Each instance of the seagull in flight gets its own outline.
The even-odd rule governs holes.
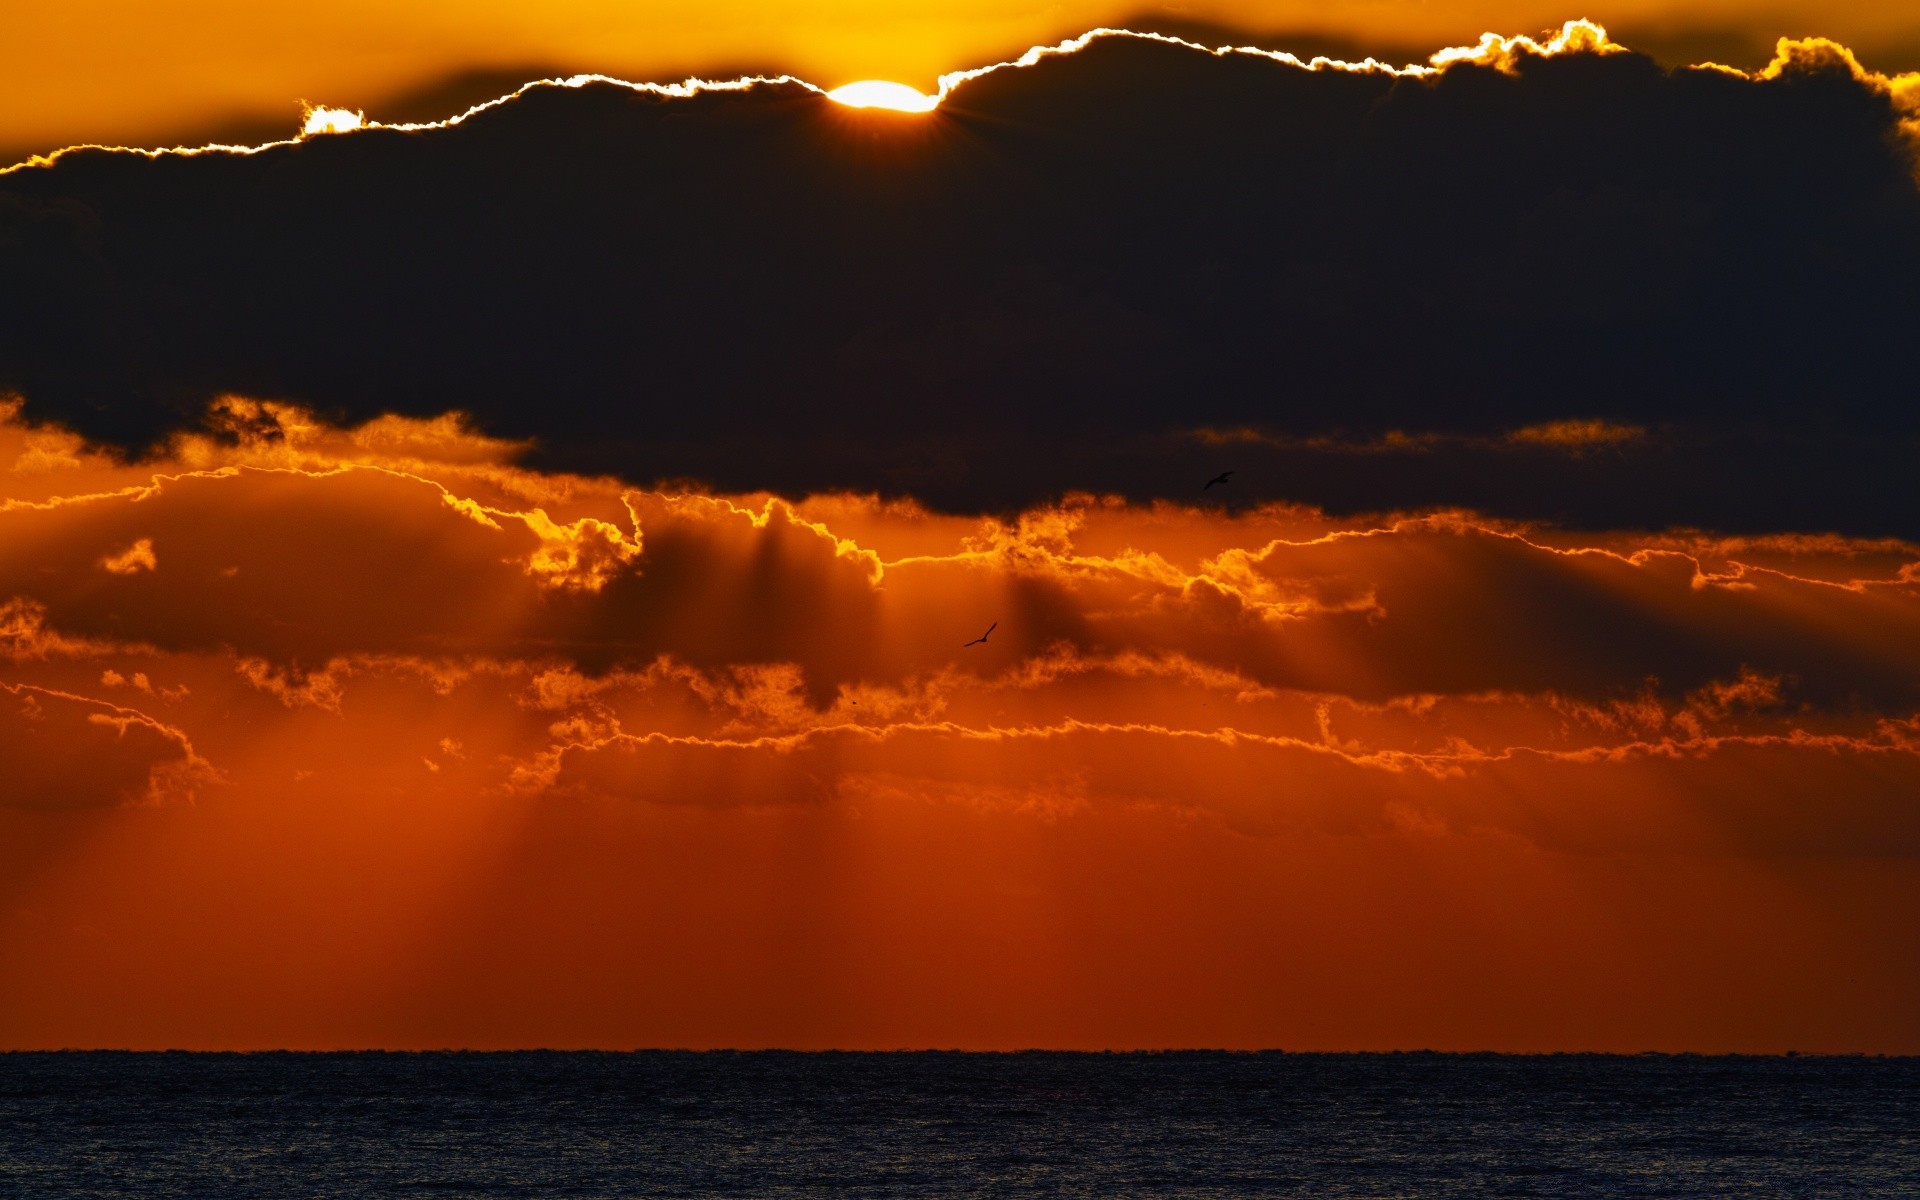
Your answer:
[[[1203,492],[1216,485],[1223,485],[1229,483],[1231,478],[1236,473],[1230,469],[1220,474],[1207,482],[1203,488]]]
[[[963,645],[963,648],[978,644],[982,644],[987,642],[988,638],[997,626],[997,620],[989,626],[988,630],[979,637]]]

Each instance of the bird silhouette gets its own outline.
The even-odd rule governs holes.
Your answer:
[[[990,628],[978,638],[963,645],[963,648],[978,644],[982,644],[987,642],[988,638],[997,626],[997,620],[988,627]]]
[[[1207,482],[1203,488],[1203,492],[1214,486],[1229,483],[1234,471],[1230,470],[1222,473]]]

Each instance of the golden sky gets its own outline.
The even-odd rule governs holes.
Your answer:
[[[446,127],[329,129],[257,151],[69,153],[0,177],[0,586],[0,1047],[819,1047],[1920,1051],[1920,511],[1905,480],[1920,439],[1909,388],[1920,223],[1912,150],[1920,77],[1873,74],[1833,41],[1788,43],[1767,70],[1659,71],[1576,23],[1550,45],[1504,44],[1414,78],[1115,37],[967,82],[930,114],[853,110],[794,84],[678,95],[605,84],[537,89]],[[1,144],[139,138],[317,102],[355,107],[471,69],[654,73],[731,64],[910,82],[1125,15],[1117,9],[793,5],[329,7],[30,14],[5,80]],[[1164,17],[1428,47],[1559,24],[1558,10],[1371,5],[1190,10]],[[1645,7],[1588,14],[1704,45],[1818,30],[1871,49],[1906,37],[1893,5],[1818,14]]]
[[[789,70],[827,86],[867,77],[894,78],[928,90],[937,74],[991,61],[1104,24],[1220,23],[1287,49],[1289,33],[1344,39],[1418,55],[1492,31],[1532,34],[1584,15],[1670,56],[1747,55],[1739,67],[1759,67],[1775,37],[1817,34],[1850,43],[1875,68],[1920,67],[1920,16],[1899,0],[1792,1],[1764,7],[1721,0],[1616,0],[1574,9],[1540,0],[1366,0],[1337,4],[1266,0],[1159,5],[1072,0],[1047,5],[999,0],[560,0],[539,4],[485,0],[439,3],[336,0],[320,7],[199,0],[166,6],[110,0],[91,6],[32,3],[11,5],[0,85],[0,148],[37,151],[78,142],[138,142],[199,134],[292,128],[300,101],[367,109],[377,118],[449,116],[415,108],[396,115],[397,97],[473,70],[596,72],[641,79],[748,68]]]

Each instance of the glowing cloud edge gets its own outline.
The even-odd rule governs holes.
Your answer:
[[[300,142],[314,136],[335,136],[374,129],[416,132],[452,127],[541,87],[577,88],[593,84],[612,85],[663,98],[686,99],[707,92],[745,91],[762,86],[795,86],[852,108],[877,108],[915,113],[934,112],[960,85],[1002,70],[1031,67],[1052,56],[1076,53],[1105,38],[1126,38],[1172,45],[1222,58],[1243,54],[1306,70],[1388,75],[1400,78],[1429,78],[1457,65],[1478,65],[1511,72],[1521,55],[1548,56],[1571,53],[1630,54],[1631,48],[1612,41],[1602,24],[1578,17],[1540,38],[1486,32],[1475,45],[1441,48],[1425,64],[1394,65],[1372,57],[1356,62],[1318,55],[1306,60],[1292,53],[1249,46],[1208,46],[1171,35],[1103,26],[1055,44],[1034,46],[1013,59],[943,74],[931,96],[892,81],[864,80],[829,89],[792,75],[755,75],[720,81],[693,77],[677,83],[633,82],[602,74],[588,73],[530,81],[514,91],[439,121],[390,123],[367,119],[362,112],[302,102],[301,129],[294,137],[251,146],[215,143],[196,147],[145,148],[88,143],[61,148],[0,169],[0,177],[27,168],[50,166],[66,153],[82,150],[105,150],[149,157],[207,154],[251,154]],[[1888,76],[1863,67],[1850,49],[1829,39],[1780,37],[1771,63],[1751,72],[1708,61],[1678,70],[1711,70],[1759,82],[1776,78],[1796,63],[1823,58],[1846,66],[1857,80],[1888,95],[1902,114],[1902,127],[1920,141],[1920,72]],[[853,89],[886,89],[894,101],[848,101],[846,92]]]

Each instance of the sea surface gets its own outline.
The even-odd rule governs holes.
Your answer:
[[[1017,1197],[1920,1196],[1920,1059],[1162,1053],[1138,1054],[532,1053],[490,1054],[0,1054],[0,1197]]]

